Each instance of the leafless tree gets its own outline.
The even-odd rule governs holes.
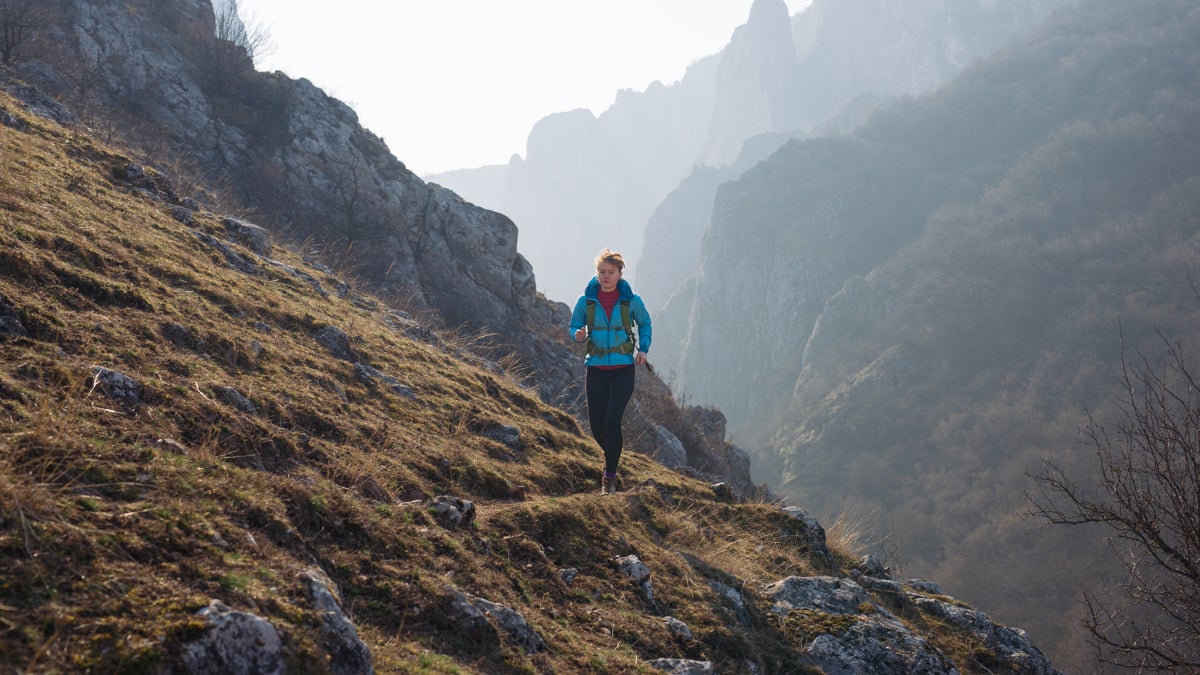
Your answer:
[[[215,36],[218,41],[223,41],[244,49],[247,55],[254,64],[274,47],[268,30],[255,20],[251,19],[248,23],[241,17],[237,0],[225,0],[215,4]]]
[[[1121,583],[1106,592],[1089,591],[1084,598],[1087,614],[1084,625],[1102,663],[1145,671],[1200,672],[1200,388],[1186,360],[1183,345],[1161,337],[1167,353],[1160,367],[1141,354],[1132,365],[1122,358],[1123,393],[1116,430],[1110,433],[1090,414],[1082,433],[1086,443],[1094,449],[1099,471],[1094,485],[1084,486],[1071,479],[1060,466],[1048,462],[1037,479],[1036,493],[1029,495],[1032,514],[1056,525],[1104,525],[1126,571]]]
[[[47,26],[50,20],[50,11],[47,0],[0,0],[0,62],[6,65],[11,64],[17,48],[37,35],[39,31]]]

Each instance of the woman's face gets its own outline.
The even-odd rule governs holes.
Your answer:
[[[610,292],[615,290],[621,277],[621,270],[614,264],[607,262],[602,262],[597,268],[597,275],[601,289],[606,292]]]

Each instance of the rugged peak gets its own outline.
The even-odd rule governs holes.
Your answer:
[[[728,164],[735,159],[744,139],[756,134],[785,129],[791,126],[789,115],[792,88],[791,81],[796,64],[795,49],[787,7],[783,0],[755,0],[747,23],[736,29],[722,56],[715,88],[714,107],[707,145],[700,158],[701,162],[716,166]]]

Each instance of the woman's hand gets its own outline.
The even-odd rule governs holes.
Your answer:
[[[644,352],[638,351],[635,356],[635,364],[640,365],[645,364],[647,359],[647,354]]]
[[[587,328],[579,328],[574,334],[574,340],[577,342],[584,342],[587,338]]]

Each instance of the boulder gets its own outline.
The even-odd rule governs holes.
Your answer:
[[[784,507],[783,512],[802,523],[803,527],[802,535],[813,553],[827,559],[829,555],[825,531],[817,519],[798,507]]]
[[[652,455],[654,459],[664,466],[671,468],[686,466],[688,461],[686,449],[683,444],[672,432],[660,425],[655,425],[656,439],[656,449]]]
[[[445,495],[441,495],[425,504],[426,508],[447,528],[469,527],[473,523],[476,513],[473,502],[456,497]]]
[[[336,675],[372,675],[374,671],[370,649],[357,635],[357,629],[343,611],[341,597],[334,592],[335,585],[320,568],[311,568],[300,575],[306,594],[320,614],[321,634],[329,657],[328,667]]]
[[[246,221],[231,217],[226,217],[222,219],[222,224],[235,241],[262,257],[270,257],[272,248],[269,233],[265,228]]]
[[[15,308],[1,293],[0,295],[0,338],[11,338],[24,337],[28,336],[28,332],[20,320],[20,317]]]
[[[233,610],[216,599],[197,613],[208,628],[201,638],[184,645],[181,657],[190,675],[283,675],[286,671],[282,642],[277,630],[266,620],[253,614]]]
[[[349,337],[342,329],[335,326],[328,326],[321,329],[314,334],[314,339],[337,358],[356,363],[359,357],[351,350]]]
[[[509,425],[493,424],[485,428],[482,435],[486,437],[501,443],[510,448],[515,449],[519,447],[521,443],[521,434],[517,427]]]
[[[531,627],[520,613],[506,606],[469,594],[464,594],[468,600],[494,622],[497,629],[509,637],[516,645],[520,647],[528,654],[539,652],[545,650],[546,645],[541,635]]]
[[[112,399],[129,406],[135,406],[141,403],[142,387],[139,382],[125,374],[99,366],[93,366],[90,371],[93,378],[92,388],[100,391]]]
[[[218,391],[219,395],[224,402],[246,413],[258,417],[258,412],[253,403],[245,396],[232,387],[221,387]]]
[[[693,634],[687,624],[673,617],[667,616],[663,618],[665,626],[669,632],[682,638],[689,641],[694,639]]]

